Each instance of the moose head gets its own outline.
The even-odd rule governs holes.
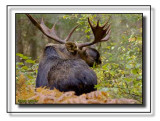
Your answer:
[[[111,31],[111,27],[109,23],[109,20],[102,26],[99,25],[99,21],[98,21],[96,26],[92,25],[90,20],[88,17],[88,22],[91,28],[94,35],[94,39],[92,42],[82,43],[76,43],[69,41],[73,33],[76,29],[78,26],[74,27],[65,39],[60,39],[56,34],[55,27],[55,23],[51,29],[50,29],[44,24],[43,17],[40,24],[30,15],[26,14],[27,16],[34,25],[45,35],[49,38],[59,43],[60,44],[53,44],[51,43],[47,44],[45,48],[44,47],[43,55],[40,61],[38,70],[38,74],[36,80],[36,87],[45,86],[49,87],[51,89],[56,88],[60,90],[61,91],[75,91],[77,95],[83,94],[84,93],[88,93],[95,90],[94,85],[98,84],[97,83],[97,78],[95,72],[89,68],[89,66],[91,67],[95,64],[100,64],[101,62],[100,55],[98,51],[90,46],[100,42],[104,42],[109,40]]]

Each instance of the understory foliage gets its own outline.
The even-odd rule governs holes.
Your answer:
[[[16,92],[16,103],[19,104],[135,104],[139,103],[138,101],[131,99],[123,99],[125,98],[119,99],[113,99],[109,98],[109,93],[102,91],[94,91],[90,93],[79,95],[81,96],[76,96],[74,91],[64,92],[60,92],[59,90],[55,89],[51,90],[44,87],[43,88],[41,87],[35,89],[33,86],[34,85],[28,85],[24,82],[26,82],[24,75],[20,75],[17,83],[16,86],[17,91]]]
[[[142,104],[142,16],[139,14],[67,14],[63,15],[59,15],[58,18],[62,26],[64,23],[66,31],[76,25],[72,23],[77,23],[80,25],[77,29],[75,35],[72,39],[79,43],[81,42],[90,41],[94,38],[91,30],[87,21],[88,16],[95,26],[96,22],[100,18],[100,25],[103,25],[108,18],[110,18],[111,28],[112,31],[110,40],[106,42],[92,46],[97,49],[101,53],[102,64],[91,68],[96,72],[98,79],[98,83],[95,87],[97,91],[77,96],[72,92],[61,92],[56,89],[52,90],[45,88],[39,88],[35,89],[35,81],[37,73],[39,57],[33,55],[28,53],[27,47],[25,47],[27,40],[23,46],[23,54],[21,51],[17,52],[16,71],[16,103],[37,103],[72,103],[80,103],[89,104],[100,103],[111,104],[109,103],[118,104],[131,104],[138,103]],[[31,37],[32,41],[40,42],[44,39],[46,40],[45,42],[50,42],[43,35],[40,39],[41,32],[40,32],[32,38]],[[47,15],[44,15],[49,21],[46,25],[51,26],[54,20],[49,17],[47,18]],[[29,32],[23,32],[21,36],[28,40]],[[44,42],[43,43],[37,43],[37,53],[40,52],[39,50]],[[58,25],[56,29],[60,30],[60,34],[64,33],[66,32],[61,32],[62,28],[61,29]],[[24,15],[18,15],[17,18],[25,18]],[[66,36],[65,34],[60,36]],[[30,101],[24,101],[28,99]],[[38,17],[41,18],[40,14]],[[23,26],[24,29],[24,23]]]
[[[33,60],[29,57],[25,56],[22,54],[17,53],[17,56],[24,62],[17,62],[16,65],[16,103],[19,104],[140,104],[141,102],[131,97],[131,98],[120,96],[122,97],[117,97],[113,95],[114,91],[112,90],[104,90],[102,89],[106,86],[108,86],[109,89],[109,85],[103,85],[103,82],[99,81],[98,83],[100,84],[94,86],[99,90],[89,93],[80,95],[80,96],[75,95],[75,92],[73,91],[65,92],[61,92],[58,90],[57,89],[51,90],[46,87],[35,88],[35,80],[37,73],[38,64]],[[104,72],[106,69],[98,67],[96,68],[94,68],[94,69],[98,76],[101,76],[98,73]],[[102,79],[101,77],[98,77],[98,79]],[[96,87],[101,87],[100,89]],[[99,68],[99,72],[98,70]]]

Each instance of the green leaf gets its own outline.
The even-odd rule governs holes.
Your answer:
[[[17,53],[16,54],[17,56],[22,57],[23,57],[23,54]]]
[[[27,66],[23,66],[22,69],[27,70],[28,70],[28,67]]]
[[[16,65],[24,65],[23,62],[17,62]]]
[[[30,79],[34,79],[34,77],[30,75],[28,75],[29,80]]]
[[[36,62],[32,60],[27,60],[24,62],[29,63],[35,64],[34,63]]]
[[[132,80],[130,78],[124,78],[124,81],[125,79],[128,83],[129,82]]]
[[[103,65],[102,68],[103,69],[105,70],[107,67],[107,65]]]
[[[89,39],[90,37],[90,35],[86,35],[86,38]]]
[[[137,70],[135,69],[133,69],[132,72],[133,74],[137,74]]]
[[[16,55],[25,60],[31,58],[23,55],[24,54],[16,53],[16,54]]]
[[[26,60],[30,58],[26,56],[24,56],[23,55],[22,59]]]

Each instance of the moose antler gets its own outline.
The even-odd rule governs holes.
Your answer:
[[[36,27],[44,34],[48,37],[62,44],[64,44],[68,41],[75,30],[78,26],[78,25],[72,29],[72,30],[66,38],[66,39],[63,40],[59,38],[56,34],[55,27],[55,23],[51,29],[50,29],[44,24],[43,17],[40,24],[30,15],[28,14],[26,14],[27,16]]]
[[[110,17],[108,20],[103,26],[99,26],[99,20],[97,21],[97,25],[95,26],[92,25],[90,20],[88,17],[88,22],[91,28],[94,35],[94,41],[86,43],[82,43],[78,44],[78,47],[81,49],[84,47],[92,45],[96,43],[107,41],[109,40],[111,31],[111,27],[110,24],[108,24]]]

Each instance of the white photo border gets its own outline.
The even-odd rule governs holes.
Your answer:
[[[6,107],[7,109],[7,113],[54,113],[58,114],[65,113],[76,114],[74,113],[81,114],[86,114],[84,113],[91,114],[99,113],[104,114],[129,114],[127,113],[140,115],[143,114],[148,115],[152,114],[153,110],[153,108],[151,108],[153,104],[151,103],[153,98],[152,89],[153,81],[152,83],[151,72],[152,68],[151,67],[151,5],[43,5],[8,5],[6,6],[7,26],[7,103]],[[20,106],[15,103],[15,71],[16,73],[15,66],[15,53],[16,55],[15,49],[16,51],[15,44],[15,14],[17,13],[142,13],[145,18],[145,25],[146,30],[144,30],[143,31],[143,42],[145,42],[145,45],[143,47],[143,53],[145,50],[145,58],[143,58],[143,62],[146,64],[143,63],[143,67],[145,67],[145,80],[143,77],[143,82],[145,81],[145,90],[142,91],[144,91],[143,96],[145,95],[145,103],[143,106],[139,105],[112,105],[106,106],[107,104],[102,106],[94,105],[90,106],[84,105],[85,106],[77,105],[68,105],[70,106],[62,105],[56,105],[51,106],[51,105],[45,107],[45,106],[41,107],[40,105]]]

